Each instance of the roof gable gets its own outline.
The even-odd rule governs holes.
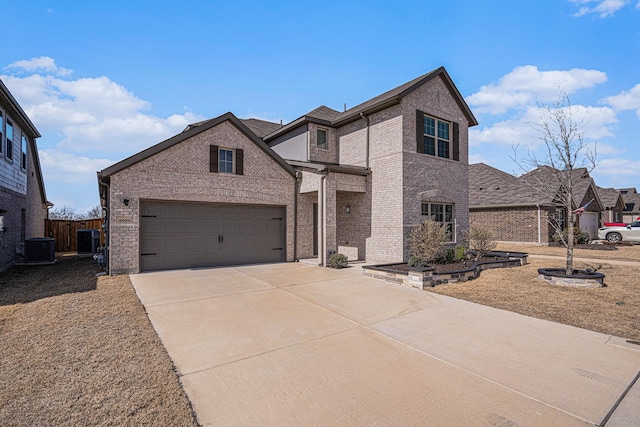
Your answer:
[[[476,119],[443,66],[432,71],[413,80],[388,91],[343,112],[333,121],[333,126],[340,126],[360,118],[361,113],[367,115],[381,110],[397,103],[407,95],[426,83],[437,77],[441,77],[451,94],[469,122],[470,127],[478,124]]]
[[[107,178],[112,175],[155,155],[188,139],[198,134],[214,127],[226,121],[228,121],[277,163],[291,175],[295,177],[295,169],[288,164],[276,153],[272,150],[238,118],[229,112],[216,118],[196,124],[190,126],[182,132],[145,150],[133,155],[97,173],[100,179]]]

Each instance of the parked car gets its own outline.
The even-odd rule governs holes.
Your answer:
[[[598,238],[602,240],[607,240],[611,242],[627,241],[630,242],[640,242],[640,221],[635,221],[626,225],[606,226],[598,229]]]

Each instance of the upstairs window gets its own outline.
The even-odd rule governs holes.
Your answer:
[[[422,219],[441,223],[445,225],[451,240],[453,236],[454,214],[454,205],[450,204],[438,203],[422,202]]]
[[[233,150],[228,149],[224,149],[220,148],[219,151],[219,166],[218,173],[233,173]]]
[[[7,119],[6,126],[6,158],[10,160],[14,159],[13,158],[13,128],[12,123],[8,120]]]
[[[328,150],[327,134],[327,131],[324,129],[317,129],[317,134],[316,145],[318,149]]]
[[[428,115],[418,110],[416,115],[417,139],[417,152],[448,159],[459,160],[459,128],[457,123],[439,119]]]
[[[244,166],[243,157],[243,149],[237,149],[225,148],[213,145],[212,145],[210,147],[210,172],[230,174],[243,175]]]
[[[22,135],[22,149],[21,164],[21,168],[24,170],[28,169],[27,168],[27,140],[26,136]]]
[[[3,136],[4,132],[4,124],[3,115],[1,111],[0,112],[0,157],[4,150],[3,145],[4,147],[4,141]]]

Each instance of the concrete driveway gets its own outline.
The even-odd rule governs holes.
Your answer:
[[[359,267],[335,270],[298,263],[290,263],[173,271],[131,275],[133,284],[173,362],[202,425],[457,425],[530,426],[640,425],[640,347],[615,337],[537,319],[364,277]]]

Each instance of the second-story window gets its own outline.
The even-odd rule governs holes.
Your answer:
[[[210,163],[209,161],[210,172],[240,175],[244,175],[244,150],[239,148],[232,149],[220,147],[212,144],[210,147]]]
[[[7,119],[6,126],[6,158],[10,160],[13,159],[13,128],[12,123],[8,120]]]
[[[317,136],[316,145],[318,149],[328,150],[327,134],[327,131],[324,129],[317,129]]]
[[[22,140],[21,138],[22,145],[21,166],[22,169],[25,170],[27,169],[27,140],[26,136],[22,135]]]
[[[0,158],[4,150],[4,141],[3,137],[4,133],[4,121],[2,112],[0,110]]]
[[[428,115],[418,109],[416,119],[417,141],[417,152],[451,160],[459,161],[460,154],[459,131],[459,127],[458,123],[449,121]]]
[[[229,149],[221,148],[220,147],[219,152],[218,173],[233,173],[233,150]]]
[[[450,123],[424,115],[424,122],[423,130],[424,140],[424,154],[436,155],[442,158],[449,158],[450,134]]]

